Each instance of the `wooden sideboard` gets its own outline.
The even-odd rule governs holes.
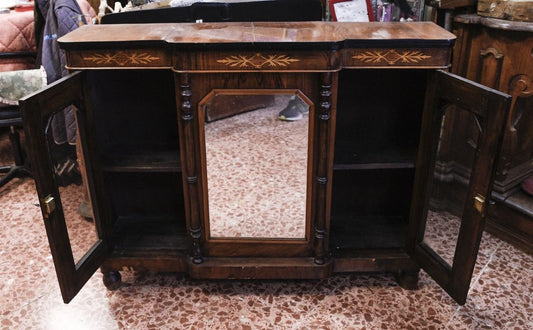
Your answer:
[[[487,86],[512,95],[513,99],[509,118],[505,129],[504,144],[499,156],[493,194],[493,203],[489,209],[487,228],[490,232],[531,253],[533,252],[533,198],[520,189],[521,182],[533,175],[533,135],[531,131],[533,123],[533,35],[533,24],[528,22],[509,21],[472,15],[461,15],[456,17],[454,33],[459,37],[455,46],[452,72]],[[456,125],[456,141],[468,139],[469,132],[461,129],[462,117],[457,117],[451,125]]]
[[[327,22],[271,23],[228,23],[107,25],[83,27],[60,39],[72,75],[21,101],[44,221],[64,301],[70,301],[100,266],[104,274],[104,282],[111,288],[119,285],[122,267],[186,273],[199,279],[321,279],[337,272],[394,272],[403,288],[416,288],[419,269],[424,268],[459,304],[465,301],[480,241],[510,96],[440,70],[448,68],[454,36],[432,23],[345,23]],[[76,106],[80,142],[87,175],[87,184],[98,237],[82,258],[74,259],[63,212],[61,197],[53,178],[45,128],[51,115],[68,105]],[[456,218],[456,238],[444,241],[431,231],[451,228],[452,221],[437,204],[439,182],[454,180],[437,176],[435,166],[443,136],[442,121],[458,111],[469,114],[479,131],[461,219]],[[273,95],[274,99],[298,99],[308,111],[300,121],[279,123],[276,111],[264,116],[260,110],[234,111],[230,117],[205,120],[217,97]],[[453,246],[441,249],[438,244],[451,242]],[[288,228],[278,228],[278,223],[289,223]]]

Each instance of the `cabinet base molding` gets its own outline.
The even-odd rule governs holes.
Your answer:
[[[180,253],[172,252],[168,253],[164,256],[142,252],[124,256],[115,256],[108,258],[101,268],[104,274],[116,272],[125,269],[130,269],[139,271],[170,272],[185,273],[197,279],[323,279],[335,273],[387,272],[404,273],[417,273],[419,268],[413,260],[403,251],[396,251],[385,250],[381,251],[365,251],[328,259],[324,265],[316,265],[313,257],[289,258],[262,258],[206,257],[202,264],[194,264],[189,256]]]

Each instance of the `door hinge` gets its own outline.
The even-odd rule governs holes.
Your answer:
[[[480,194],[476,194],[476,195],[474,199],[474,204],[475,208],[478,212],[480,214],[483,216],[485,215],[485,203],[486,199],[485,196],[484,196]]]
[[[42,202],[43,211],[45,219],[48,219],[53,211],[55,210],[56,206],[55,200],[53,196],[49,195],[45,197]]]

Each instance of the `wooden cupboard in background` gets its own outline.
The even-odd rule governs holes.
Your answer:
[[[452,72],[487,86],[509,94],[513,97],[509,118],[506,124],[503,146],[499,158],[492,197],[486,230],[533,254],[533,198],[522,191],[520,185],[527,178],[533,176],[533,23],[529,22],[511,21],[479,16],[475,14],[460,15],[455,18],[454,33],[458,37],[454,49]],[[460,116],[449,120],[454,134],[450,141],[451,148],[467,148],[471,132],[464,128],[464,119]],[[464,162],[458,158],[459,163]]]

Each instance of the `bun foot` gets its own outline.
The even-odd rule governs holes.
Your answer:
[[[119,272],[117,271],[108,271],[102,270],[103,276],[103,282],[107,289],[110,290],[115,290],[121,287],[122,285],[121,276]]]
[[[400,271],[396,273],[395,274],[395,278],[398,284],[403,288],[409,290],[414,290],[418,289],[418,281],[419,271],[412,272],[404,271]]]

